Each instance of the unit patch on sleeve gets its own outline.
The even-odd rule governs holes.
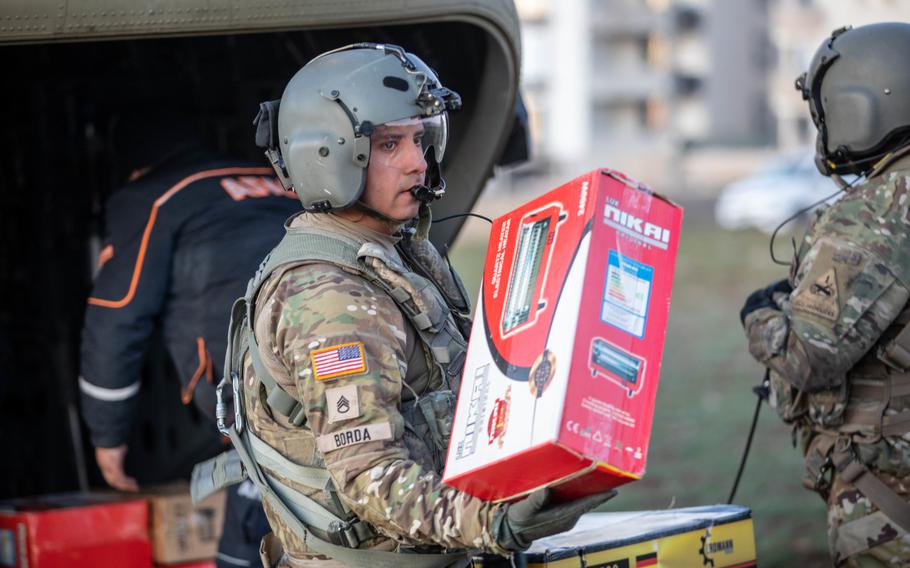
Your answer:
[[[326,453],[342,448],[372,441],[392,439],[392,435],[390,422],[386,421],[381,423],[374,424],[370,424],[320,436],[316,439],[317,447],[321,452]]]
[[[325,394],[327,403],[328,422],[333,423],[349,419],[355,418],[360,416],[359,400],[357,386],[358,385],[352,384],[342,387],[338,387],[326,390]]]
[[[367,369],[363,346],[363,342],[352,342],[315,350],[310,353],[313,375],[316,380],[321,381],[357,374],[364,373]]]
[[[792,301],[792,305],[795,310],[806,312],[831,321],[836,321],[840,315],[839,296],[836,270],[832,267],[815,279],[807,290],[796,295]]]

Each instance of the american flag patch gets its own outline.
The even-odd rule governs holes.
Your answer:
[[[352,342],[311,351],[310,355],[315,379],[321,381],[348,375],[358,374],[366,371],[366,363],[364,355],[362,342]]]

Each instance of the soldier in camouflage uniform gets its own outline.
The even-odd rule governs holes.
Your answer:
[[[910,172],[910,72],[904,59],[910,44],[910,24],[879,24],[838,30],[818,50],[808,72],[797,80],[819,132],[816,162],[824,175],[858,174],[867,178],[819,215],[797,251],[789,278],[752,293],[741,312],[752,355],[771,370],[771,402],[785,422],[792,424],[806,458],[805,485],[821,494],[828,504],[829,546],[836,566],[910,566],[910,365]]]
[[[570,529],[581,514],[611,497],[611,492],[561,504],[552,504],[543,490],[512,506],[488,502],[442,485],[441,478],[470,323],[469,301],[460,280],[429,242],[430,202],[444,191],[438,168],[446,143],[446,111],[460,107],[459,95],[445,88],[423,62],[395,45],[358,44],[322,55],[306,65],[290,82],[279,104],[265,103],[257,120],[257,136],[286,186],[296,191],[306,210],[288,222],[286,237],[267,258],[249,286],[246,299],[236,305],[226,368],[243,369],[233,384],[241,409],[230,433],[248,475],[259,483],[274,537],[263,542],[265,565],[465,566],[471,550],[506,555],[525,549],[536,538]]]

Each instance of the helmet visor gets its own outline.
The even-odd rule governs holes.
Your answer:
[[[370,139],[370,161],[405,170],[413,167],[415,162],[434,160],[441,163],[444,154],[447,137],[447,115],[443,113],[432,117],[416,117],[393,121],[374,126]]]

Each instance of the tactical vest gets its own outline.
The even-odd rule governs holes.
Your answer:
[[[234,302],[221,390],[230,384],[234,398],[234,425],[227,426],[227,406],[220,403],[216,417],[223,433],[231,438],[235,450],[196,466],[193,473],[192,489],[194,502],[225,486],[248,477],[258,486],[264,498],[287,526],[313,551],[352,565],[398,568],[402,565],[426,567],[461,566],[470,562],[466,552],[397,553],[357,548],[378,533],[368,524],[359,520],[339,498],[327,471],[318,463],[302,466],[287,459],[244,426],[244,393],[242,365],[247,352],[250,356],[256,377],[251,393],[264,389],[268,406],[297,426],[306,428],[303,404],[281,388],[264,364],[252,327],[255,321],[255,302],[261,288],[274,272],[309,263],[329,263],[355,274],[387,293],[411,323],[427,356],[427,368],[441,379],[443,387],[402,405],[406,434],[425,443],[436,471],[442,470],[453,423],[455,399],[466,352],[466,337],[470,327],[470,307],[464,287],[427,238],[430,222],[428,209],[423,208],[417,230],[407,233],[396,247],[408,267],[391,258],[383,248],[371,242],[364,243],[336,234],[329,235],[286,223],[286,235],[265,260],[249,283],[245,296]],[[282,482],[260,466],[328,495],[327,507]]]
[[[874,443],[887,436],[900,436],[910,431],[910,324],[910,308],[905,308],[894,322],[883,334],[879,342],[855,365],[848,371],[842,385],[836,389],[810,393],[796,389],[775,373],[771,373],[772,392],[778,412],[783,420],[815,431],[848,435],[860,443]]]
[[[796,389],[775,373],[771,371],[771,393],[778,412],[784,421],[795,425],[803,435],[803,448],[806,455],[804,486],[819,493],[827,500],[830,487],[830,476],[835,474],[852,484],[893,521],[910,533],[910,504],[878,478],[867,466],[875,459],[875,445],[885,437],[898,437],[910,432],[910,308],[905,308],[872,349],[849,371],[840,387],[833,390],[810,393]]]

